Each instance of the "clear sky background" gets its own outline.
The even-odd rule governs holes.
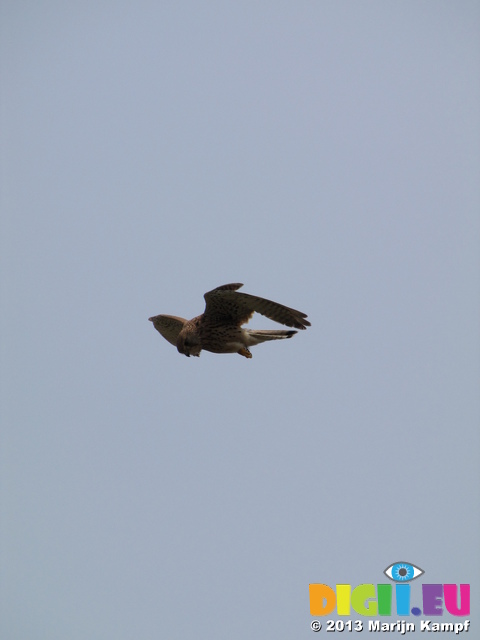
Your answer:
[[[413,562],[425,570],[424,582],[472,583],[472,623],[479,632],[479,419],[480,3],[471,1],[206,1],[75,2],[4,0],[0,6],[2,75],[1,194],[2,488],[0,636],[6,640],[144,640],[163,638],[311,638],[308,583],[385,583],[384,568],[398,560]],[[244,290],[308,312],[313,327],[290,340],[254,347],[252,359],[207,353],[187,359],[157,333],[147,318],[160,312],[191,318],[204,310],[203,292],[232,281],[245,283]],[[268,329],[272,322],[256,315],[250,326]]]

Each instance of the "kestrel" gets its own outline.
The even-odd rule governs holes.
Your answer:
[[[266,341],[291,338],[298,331],[290,330],[257,330],[242,328],[255,311],[281,324],[303,330],[310,325],[306,314],[267,299],[236,291],[244,285],[237,283],[232,283],[218,287],[204,295],[206,306],[203,314],[190,320],[170,315],[157,315],[149,319],[164,338],[177,347],[178,351],[188,357],[199,356],[202,349],[215,353],[237,353],[247,358],[253,358],[249,348]]]

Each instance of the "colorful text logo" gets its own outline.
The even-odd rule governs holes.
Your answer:
[[[395,562],[384,570],[385,575],[395,582],[395,591],[392,584],[361,584],[352,589],[351,584],[337,584],[335,589],[325,584],[309,584],[310,602],[310,613],[315,616],[324,616],[336,611],[338,616],[350,616],[352,610],[361,616],[391,616],[393,607],[393,593],[395,593],[395,611],[397,616],[421,615],[430,616],[442,616],[445,610],[453,616],[468,616],[470,612],[470,584],[421,584],[421,606],[411,606],[411,587],[408,583],[422,575],[424,571],[415,565],[405,562]]]

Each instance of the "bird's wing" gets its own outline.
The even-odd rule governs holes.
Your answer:
[[[157,315],[148,319],[153,322],[154,326],[165,339],[175,346],[177,345],[177,338],[184,325],[188,321],[183,318],[167,315]]]
[[[253,295],[236,292],[242,285],[237,283],[221,286],[205,294],[206,307],[204,317],[210,319],[222,320],[240,325],[249,320],[253,313],[257,312],[281,324],[299,329],[305,329],[310,325],[306,314],[272,301]]]

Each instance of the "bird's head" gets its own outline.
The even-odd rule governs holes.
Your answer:
[[[186,327],[179,333],[177,341],[177,350],[188,357],[193,356],[199,356],[201,351],[201,346],[200,342],[199,337]]]

